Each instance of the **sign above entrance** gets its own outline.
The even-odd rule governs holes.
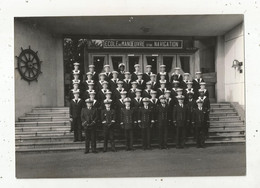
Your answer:
[[[132,39],[134,40],[126,39],[128,40],[118,39],[112,39],[96,40],[92,39],[94,40],[89,40],[88,45],[89,48],[94,48],[113,49],[131,48],[156,49],[182,49],[183,47],[183,41],[181,40],[140,40]]]

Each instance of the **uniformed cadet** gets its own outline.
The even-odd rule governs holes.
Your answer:
[[[81,74],[80,73],[79,66],[81,65],[77,62],[73,63],[74,67],[73,72],[72,70],[73,74],[77,74],[75,75],[77,76],[79,80],[83,80],[83,78]]]
[[[188,109],[188,119],[192,119],[193,112],[194,110],[197,106],[196,100],[195,100],[193,96],[194,96],[194,92],[192,91],[188,91],[186,94],[187,98],[186,97],[184,103],[185,103]],[[186,127],[186,136],[190,136],[194,135],[194,131],[191,120]]]
[[[183,95],[177,96],[178,102],[177,106],[176,104],[173,110],[173,122],[176,127],[176,148],[184,148],[185,142],[185,129],[190,120],[188,116],[188,109],[186,105],[184,105],[184,96]]]
[[[165,86],[168,90],[170,87],[170,85],[168,80],[166,80],[166,72],[162,73],[160,73],[160,79],[158,83],[156,84],[159,85],[160,85],[161,82],[165,82]]]
[[[99,93],[103,87],[102,86],[102,85],[105,80],[105,74],[104,73],[100,73],[99,76],[99,80],[96,85],[96,91]]]
[[[167,90],[166,89],[164,96],[165,94],[166,105],[167,103],[168,109],[168,114],[169,114],[171,115],[173,111],[174,103],[174,102],[171,97],[171,91]],[[172,116],[169,116],[168,121],[170,126],[172,123]]]
[[[156,91],[158,87],[157,83],[156,82],[156,75],[152,73],[150,76],[151,88],[152,90]]]
[[[187,93],[189,92],[193,92],[193,98],[196,100],[198,96],[198,93],[196,92],[195,91],[192,87],[193,83],[192,81],[188,81],[187,84],[186,82],[187,88],[183,90],[183,94],[187,100],[187,95],[188,97]]]
[[[89,65],[89,72],[93,73],[92,74],[92,78],[96,84],[98,82],[99,78],[98,74],[95,72],[95,65]]]
[[[150,130],[153,125],[155,121],[154,120],[153,112],[151,108],[150,106],[149,108],[149,102],[150,102],[149,98],[143,98],[143,100],[142,101],[144,106],[140,108],[138,118],[138,124],[141,129],[142,141],[142,146],[144,150],[147,149],[151,149],[151,141],[150,143],[151,137],[151,130]]]
[[[188,73],[184,73],[183,75],[183,79],[180,83],[181,88],[186,89],[187,87],[187,83],[189,82],[189,78],[190,74]]]
[[[77,71],[79,70],[79,65],[81,65],[77,62],[76,62],[72,64],[75,66],[73,67],[75,68],[72,70]]]
[[[75,91],[73,92],[74,96],[74,100],[73,98],[70,102],[70,114],[71,128],[71,132],[74,131],[74,142],[81,141],[82,141],[82,133],[81,124],[81,120],[80,116],[82,108],[84,107],[84,103],[79,97],[79,91]]]
[[[166,85],[166,80],[162,81],[161,79],[160,82],[160,86],[157,90],[157,98],[159,98],[159,96],[164,95],[165,91],[167,90]]]
[[[100,108],[100,101],[99,103],[96,99],[96,92],[94,91],[90,92],[89,93],[89,98],[92,102],[93,100],[92,107],[93,107],[99,110]]]
[[[78,81],[74,80],[72,81],[73,85],[73,89],[70,90],[69,94],[69,98],[71,101],[74,97],[73,91],[74,93],[74,91],[78,91],[80,93],[79,87],[79,83],[80,83],[78,79]]]
[[[125,78],[125,64],[124,63],[120,63],[118,66],[119,71],[118,75],[118,79],[120,80],[124,80]]]
[[[171,96],[172,99],[174,100],[174,99],[177,95],[177,90],[179,85],[179,81],[175,80],[172,82]]]
[[[91,82],[86,85],[88,85],[87,89],[88,88],[85,92],[83,92],[82,96],[83,100],[85,100],[89,98],[89,96],[90,98],[89,93],[95,91],[94,88],[94,84],[95,83]]]
[[[200,147],[204,147],[205,143],[206,132],[207,124],[206,109],[203,108],[203,101],[200,99],[199,99],[195,102],[197,102],[197,108],[194,109],[192,119],[192,123],[195,129],[195,133],[196,143],[198,148]]]
[[[177,80],[181,83],[183,80],[183,78],[181,74],[180,73],[180,69],[181,71],[180,67],[176,67],[175,66],[174,71],[177,76]]]
[[[175,97],[173,97],[173,103],[174,105],[177,105],[179,102],[178,102],[178,96],[183,96],[185,101],[185,96],[183,96],[183,91],[182,88],[177,88],[175,91],[176,91],[176,93],[177,95]]]
[[[104,65],[104,71],[105,79],[108,83],[110,80],[111,78],[112,80],[112,73],[110,71],[110,65]]]
[[[80,70],[76,71],[73,70],[73,74],[74,80],[73,78],[72,82],[78,82],[78,87],[80,91],[84,90],[84,88],[82,88],[82,84],[80,79],[79,78],[80,74],[79,76],[80,72]]]
[[[106,100],[104,100],[105,107],[106,108],[101,111],[101,121],[103,126],[104,136],[104,143],[103,152],[105,152],[107,151],[108,139],[110,139],[111,144],[111,148],[114,153],[116,151],[115,147],[114,138],[114,128],[116,120],[116,115],[115,110],[111,108],[111,106],[112,100],[108,99]]]
[[[153,73],[151,72],[152,66],[150,65],[146,65],[146,71],[143,75],[143,79],[145,82],[145,83],[149,81],[150,81],[150,75]]]
[[[168,114],[169,110],[169,108],[167,104],[165,99],[166,99],[164,95],[162,95],[159,97],[160,103],[156,108],[156,113],[155,113],[157,117],[158,128],[159,138],[159,145],[160,149],[167,149],[168,147],[167,141],[168,137],[168,130],[169,116],[171,116],[172,115]]]
[[[112,71],[112,79],[109,80],[109,88],[113,93],[114,91],[117,87],[117,82],[119,81],[118,76],[118,72],[116,71]]]
[[[137,76],[140,71],[140,65],[139,64],[135,64],[134,66],[135,70],[132,74],[131,76],[131,80],[132,82],[137,80],[139,78]]]
[[[204,96],[208,97],[209,99],[209,93],[207,89],[206,88],[206,83],[204,82],[200,82],[200,89],[204,91]]]
[[[125,107],[124,101],[125,97],[126,99],[127,93],[126,91],[122,91],[120,92],[121,98],[117,100],[117,106],[116,104],[117,108],[116,108],[118,111],[120,115],[120,113],[121,108],[123,108]]]
[[[201,76],[201,72],[196,72],[195,75],[195,79],[193,79],[193,87],[195,91],[195,92],[199,92],[198,91],[200,88],[200,83],[205,81],[203,79]]]
[[[92,103],[93,105],[93,101],[89,99],[86,99],[86,102],[87,106],[81,110],[81,119],[83,128],[84,126],[85,134],[85,154],[88,153],[89,153],[90,143],[90,139],[91,141],[91,149],[93,153],[97,153],[96,148],[96,123],[98,119],[98,113],[96,108],[93,108]]]
[[[136,80],[137,84],[137,88],[143,90],[145,89],[145,81],[142,79],[143,75],[143,74],[139,72],[138,74],[137,72],[137,78],[139,79]]]
[[[170,82],[173,83],[173,81],[180,81],[178,80],[178,76],[174,71],[171,76],[171,78]]]
[[[135,92],[136,92],[135,94],[136,96],[131,102],[132,105],[131,105],[135,110],[138,115],[138,113],[139,109],[143,106],[141,94],[142,90],[138,89],[136,89]]]
[[[160,104],[159,99],[155,97],[157,97],[157,91],[152,90],[151,93],[151,95],[150,104],[149,104],[153,110],[155,110],[158,104],[159,105]]]
[[[165,77],[166,81],[169,81],[169,77],[167,72],[166,71],[166,65],[162,65],[164,64],[160,65],[160,71],[157,75],[157,81],[155,82],[159,83],[160,78],[161,80],[161,75],[165,75],[163,74],[166,73]]]
[[[103,81],[102,84],[102,88],[98,93],[97,99],[100,101],[104,101],[106,97],[105,98],[105,94],[108,90],[109,92],[108,86],[108,82],[107,81]]]
[[[123,85],[124,89],[128,92],[130,90],[131,86],[131,77],[130,72],[125,72],[125,79],[122,81],[124,82]]]
[[[203,108],[205,109],[206,113],[207,124],[205,132],[206,136],[207,137],[208,137],[208,133],[209,127],[210,126],[209,123],[210,105],[210,101],[209,98],[205,96],[204,90],[199,89],[201,90],[199,90],[199,95],[198,99],[202,100],[203,102]]]
[[[149,81],[147,82],[146,83],[146,88],[147,89],[143,90],[142,95],[143,98],[149,98],[150,100],[151,96],[151,90],[152,92],[151,86],[151,82]]]
[[[106,107],[104,101],[107,100],[111,100],[110,105],[110,106],[113,110],[115,107],[114,101],[112,99],[112,92],[110,91],[106,91],[105,93],[105,97],[103,101],[101,103],[101,107],[100,105],[101,110],[105,109]]]
[[[132,87],[131,88],[128,92],[128,98],[129,96],[132,100],[133,99],[137,96],[135,95],[137,87],[137,83],[138,82],[134,81],[132,82],[131,83]]]
[[[121,109],[121,114],[120,118],[121,123],[120,124],[124,131],[126,143],[126,150],[133,150],[133,130],[134,124],[137,124],[137,117],[136,117],[134,109],[130,107],[131,99],[129,98],[125,98],[124,100],[125,106],[126,107]]]
[[[119,94],[123,91],[125,91],[124,87],[123,86],[123,81],[121,80],[120,79],[117,83],[117,87],[113,92],[113,100],[116,101],[121,98],[121,94]]]

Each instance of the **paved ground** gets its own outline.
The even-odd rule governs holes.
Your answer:
[[[115,153],[111,152],[94,154],[83,154],[83,151],[48,153],[16,153],[16,174],[17,178],[48,178],[99,177],[162,177],[185,176],[228,176],[245,175],[246,171],[246,167],[245,144],[237,144],[233,145],[211,146],[203,149],[191,147],[180,150],[173,148],[165,150],[154,149],[150,151],[137,150],[133,151],[119,151]]]

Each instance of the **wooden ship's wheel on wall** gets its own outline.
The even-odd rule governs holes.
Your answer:
[[[20,74],[22,79],[26,80],[29,84],[33,81],[38,81],[38,76],[42,73],[41,70],[41,65],[42,61],[40,61],[38,55],[38,51],[34,52],[35,51],[31,50],[30,45],[28,49],[25,49],[21,48],[21,52],[19,56],[16,56],[17,60],[17,68],[16,68]]]

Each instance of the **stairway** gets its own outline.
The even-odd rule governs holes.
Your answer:
[[[73,142],[73,133],[70,132],[69,111],[68,107],[63,107],[41,108],[37,107],[32,109],[32,112],[24,114],[26,115],[19,118],[15,125],[15,129],[16,133],[15,137],[16,149],[17,152],[34,152],[57,151],[64,151],[84,149],[84,142]],[[212,103],[211,106],[210,122],[209,137],[206,142],[208,145],[213,144],[220,144],[245,143],[245,125],[233,107],[228,103]],[[120,148],[124,146],[124,142],[121,130],[116,130],[117,134],[116,139],[116,146]],[[102,132],[99,128],[98,135],[97,148],[103,148]],[[194,145],[195,143],[192,138],[187,138],[186,145]],[[137,139],[133,145],[137,147],[141,146],[141,140]],[[156,146],[157,143],[155,134],[152,141],[152,145]],[[172,146],[174,145],[173,139],[169,138],[169,145]],[[172,130],[169,130],[169,137],[171,137]]]

